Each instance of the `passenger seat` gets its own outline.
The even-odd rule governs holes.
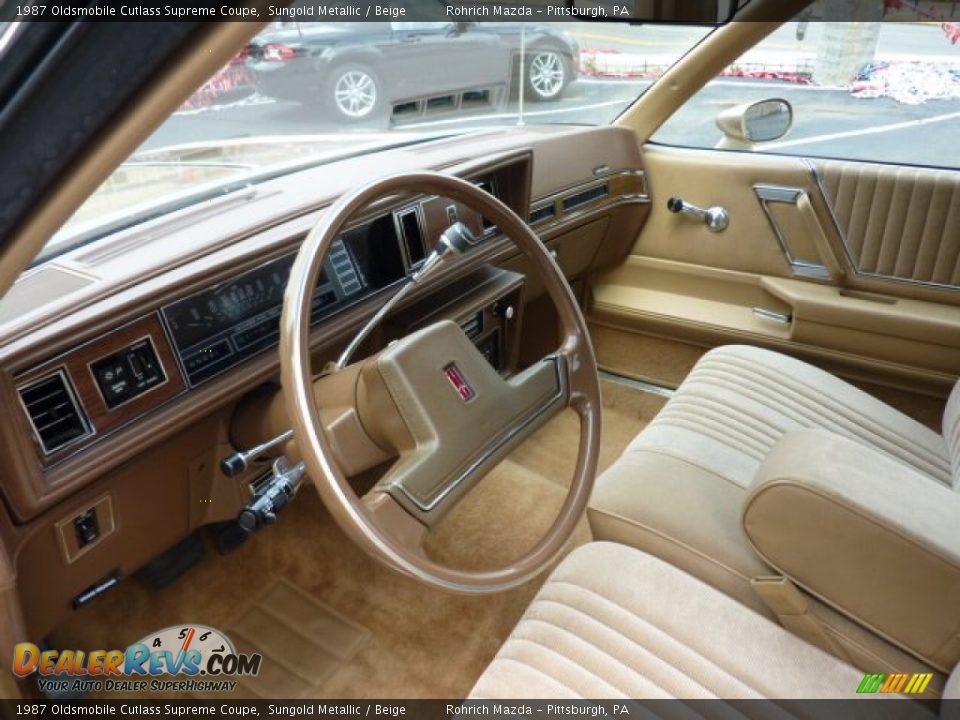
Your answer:
[[[658,415],[635,439],[619,459],[598,480],[588,511],[594,538],[627,544],[663,559],[770,618],[784,617],[757,593],[756,579],[779,575],[757,552],[743,529],[744,505],[773,449],[789,435],[808,434],[809,462],[814,465],[824,446],[808,429],[826,431],[841,442],[868,448],[870,454],[918,476],[918,482],[954,502],[958,495],[944,491],[956,485],[960,476],[960,392],[955,388],[947,405],[944,437],[833,375],[788,356],[750,346],[725,346],[706,353]],[[923,669],[930,660],[916,661],[917,654],[866,629],[853,615],[810,596],[800,599],[827,630],[818,644],[862,668],[875,671]],[[954,656],[959,648],[946,648],[940,656]]]

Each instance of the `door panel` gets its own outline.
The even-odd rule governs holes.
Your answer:
[[[960,172],[840,161],[817,161],[814,166],[842,237],[844,250],[856,274],[874,279],[902,280],[955,290],[960,286]]]
[[[647,146],[645,164],[652,201],[651,216],[622,266],[593,279],[590,310],[593,323],[711,345],[740,342],[769,346],[814,360],[850,377],[944,396],[960,371],[960,294],[958,287],[960,173],[853,163],[815,163],[799,158]],[[667,211],[667,199],[673,195],[703,207],[722,205],[731,216],[728,229],[712,233],[700,219]]]
[[[790,276],[790,267],[753,188],[758,185],[800,189],[816,200],[819,193],[814,179],[803,159],[647,146],[644,153],[644,164],[653,204],[651,215],[632,251],[632,255],[693,263],[710,267],[781,276]],[[721,233],[712,233],[704,224],[691,217],[670,213],[665,205],[673,195],[698,206],[722,206],[731,215],[728,229]],[[826,205],[822,202],[818,208],[825,218],[829,215]]]

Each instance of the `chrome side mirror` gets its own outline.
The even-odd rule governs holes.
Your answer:
[[[793,106],[786,100],[777,98],[739,105],[721,112],[716,119],[716,124],[724,135],[717,147],[723,149],[736,149],[747,150],[752,149],[754,144],[776,140],[786,135],[793,123]]]

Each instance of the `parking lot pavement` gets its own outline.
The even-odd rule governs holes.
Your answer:
[[[556,25],[573,34],[583,48],[600,48],[626,53],[671,53],[677,58],[706,34],[704,30],[695,26],[659,26],[650,24],[637,27],[618,23],[565,23]],[[960,53],[937,24],[886,22],[881,28],[877,52],[879,57],[907,57],[919,59],[934,56],[956,56]],[[784,53],[813,53],[821,39],[825,25],[818,22],[807,23],[800,39],[797,22],[790,22],[783,25],[763,41],[763,48]]]
[[[771,151],[803,155],[885,160],[960,167],[960,98],[905,105],[886,97],[868,99],[852,97],[848,90],[772,80],[727,77],[718,79],[688,102],[656,136],[655,141],[711,148],[721,139],[714,120],[720,111],[733,105],[774,97],[788,99],[795,108],[794,127],[784,139],[762,146]],[[175,114],[143,145],[146,150],[185,143],[269,135],[338,133],[340,143],[346,128],[315,107],[267,98],[248,91],[246,97]],[[558,101],[545,103],[526,102],[522,110],[515,99],[500,109],[469,113],[449,112],[389,126],[394,130],[429,130],[457,132],[471,127],[525,123],[604,124],[612,121],[653,82],[641,77],[600,77],[581,74]],[[678,57],[708,32],[704,28],[676,26],[632,26],[604,23],[569,23],[564,28],[577,38],[583,51],[592,47],[637,58]],[[877,57],[910,57],[943,64],[943,57],[960,60],[960,47],[952,46],[938,26],[887,22],[881,30]],[[755,53],[777,54],[781,62],[794,63],[811,56],[824,29],[821,23],[810,23],[803,38],[798,40],[797,23],[788,23],[769,37]],[[357,127],[360,132],[388,130],[385,123],[376,127]],[[318,89],[304,86],[303,97],[315,96]]]
[[[960,100],[938,100],[915,106],[906,106],[887,98],[857,99],[846,91],[779,82],[730,78],[715,81],[681,109],[655,139],[667,143],[712,148],[721,138],[713,120],[719,111],[736,104],[772,97],[783,97],[793,103],[796,123],[786,138],[766,146],[771,151],[813,156],[871,158],[934,165],[960,166]],[[153,149],[188,142],[268,135],[342,133],[344,127],[324,118],[319,110],[293,103],[255,97],[228,104],[173,116],[143,147]],[[609,123],[651,84],[649,79],[612,80],[581,78],[571,85],[562,100],[551,103],[526,103],[522,119],[516,100],[498,112],[444,115],[400,126],[394,129],[458,131],[477,126],[550,123],[579,124]],[[371,128],[357,128],[366,133]]]

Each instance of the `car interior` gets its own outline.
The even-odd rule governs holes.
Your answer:
[[[259,675],[240,678],[237,698],[854,698],[865,673],[928,674],[922,700],[960,697],[960,169],[716,149],[683,148],[650,141],[656,131],[710,79],[779,26],[775,13],[799,14],[808,2],[753,0],[684,55],[608,126],[515,124],[400,143],[290,170],[169,213],[143,218],[34,262],[49,240],[146,137],[260,30],[258,22],[140,24],[134,34],[103,23],[29,26],[0,75],[0,171],[6,180],[0,204],[0,496],[0,656],[26,641],[48,648],[123,648],[164,628],[193,622],[225,632],[240,651],[264,656]],[[34,678],[3,673],[0,687],[6,698],[41,697]]]

